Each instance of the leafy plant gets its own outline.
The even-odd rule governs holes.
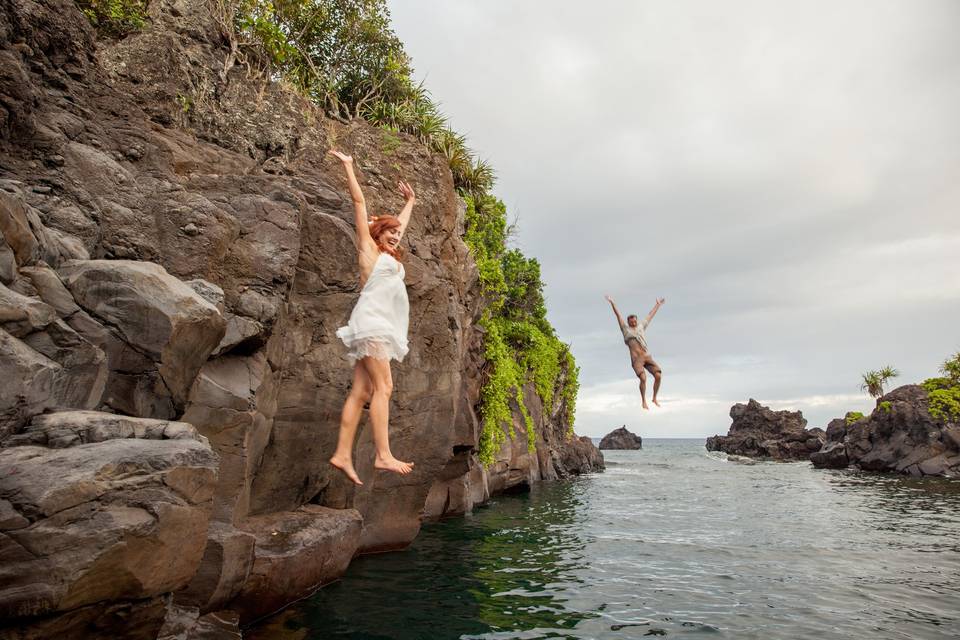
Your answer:
[[[890,413],[892,409],[892,403],[889,401],[883,401],[878,404],[878,409],[885,413]]]
[[[936,378],[931,378],[922,382],[920,386],[924,388],[928,393],[934,391],[942,389],[947,389],[951,387],[951,381],[947,378],[940,377]]]
[[[928,412],[933,418],[945,422],[953,422],[960,421],[960,351],[944,361],[940,368],[940,372],[944,374],[944,377],[932,378],[924,381],[921,385],[928,393]]]
[[[937,389],[928,393],[928,410],[931,416],[943,422],[953,422],[960,421],[960,385],[956,385],[945,389]]]
[[[147,0],[75,0],[77,5],[87,18],[100,34],[115,37],[122,37],[132,32],[141,30],[146,26],[147,8]]]
[[[879,370],[865,372],[862,376],[861,390],[866,392],[874,398],[880,398],[884,393],[884,385],[892,378],[899,376],[899,371],[889,366],[886,366]]]
[[[849,426],[861,420],[865,417],[863,413],[854,411],[846,412],[845,419],[846,425]]]

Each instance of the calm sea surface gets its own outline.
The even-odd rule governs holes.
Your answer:
[[[646,440],[642,451],[604,452],[608,471],[570,482],[540,484],[528,495],[499,497],[472,515],[426,526],[409,550],[355,559],[343,579],[246,633],[244,638],[316,640],[323,638],[406,639],[489,638],[636,638],[650,636],[693,639],[866,638],[929,639],[960,638],[960,482],[921,480],[814,469],[806,463],[740,465],[703,449],[703,440]]]

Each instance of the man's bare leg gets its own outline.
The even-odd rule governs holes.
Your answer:
[[[639,385],[643,409],[648,410],[649,408],[645,397],[646,387],[646,372],[643,365],[644,361],[642,357],[634,357],[632,362],[635,372],[639,379]]]
[[[659,407],[660,405],[657,399],[662,379],[662,370],[658,364],[651,357],[647,356],[644,366],[654,377],[653,397],[652,402]]]
[[[352,451],[357,429],[362,413],[363,405],[371,399],[372,384],[362,365],[358,362],[355,366],[352,386],[343,407],[336,451],[329,461],[331,465],[339,469],[352,481],[359,486],[363,484],[359,478],[352,462]]]

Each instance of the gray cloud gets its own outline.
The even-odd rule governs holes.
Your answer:
[[[390,3],[395,26],[418,71],[453,123],[499,171],[497,193],[520,220],[516,244],[542,262],[551,320],[573,347],[583,372],[579,432],[597,436],[624,422],[644,435],[707,435],[727,428],[727,407],[748,397],[803,409],[813,425],[871,402],[856,391],[859,372],[889,363],[903,370],[903,381],[927,378],[947,354],[960,348],[960,106],[960,2],[871,0],[796,3],[659,1],[629,2],[398,0]],[[669,300],[650,328],[651,350],[665,368],[664,410],[642,413],[624,347],[602,295],[609,291],[623,308],[644,314],[658,294]]]

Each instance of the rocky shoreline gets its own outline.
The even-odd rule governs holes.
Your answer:
[[[488,467],[477,461],[482,356],[477,268],[462,241],[465,203],[456,195],[448,164],[405,135],[385,147],[382,131],[361,122],[335,122],[293,92],[227,67],[221,27],[207,3],[151,2],[149,27],[122,40],[99,41],[74,2],[11,0],[0,11],[0,370],[7,381],[0,393],[0,539],[4,560],[0,585],[0,638],[238,638],[239,628],[338,577],[356,554],[400,548],[412,542],[424,520],[465,513],[500,492],[601,469],[603,457],[587,438],[573,437],[561,393],[546,407],[530,383],[523,390],[535,431],[535,447],[528,448],[524,416],[514,413],[513,432]],[[406,270],[411,306],[411,354],[397,369],[390,438],[398,455],[416,460],[416,472],[404,477],[373,472],[371,434],[362,426],[355,454],[365,486],[356,488],[327,466],[351,372],[332,331],[346,318],[358,292],[350,207],[338,169],[323,158],[332,141],[354,154],[372,211],[399,209],[392,185],[401,177],[413,183],[422,204],[407,236]]]
[[[746,404],[737,404],[730,410],[733,421],[727,436],[714,436],[706,440],[706,449],[754,459],[786,461],[811,461],[816,468],[841,469],[897,473],[915,476],[960,477],[960,422],[930,410],[930,392],[921,385],[904,385],[878,398],[876,408],[867,416],[852,414],[832,420],[826,429],[805,429],[806,421],[800,412],[772,411],[753,400]]]

